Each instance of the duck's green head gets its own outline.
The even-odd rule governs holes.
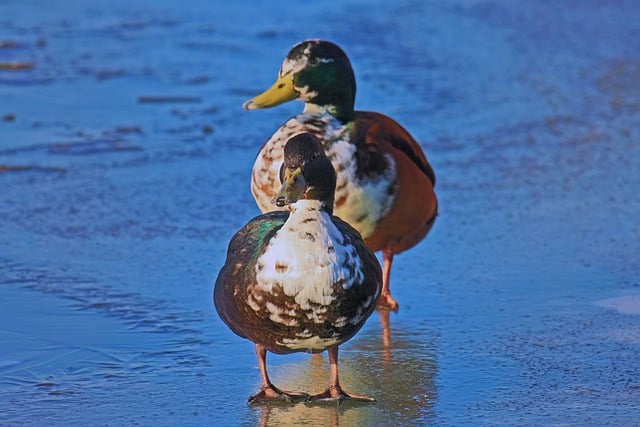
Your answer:
[[[282,183],[282,187],[275,197],[273,202],[280,208],[303,199],[321,201],[324,209],[332,214],[336,181],[336,174],[330,161],[327,157],[320,141],[315,135],[308,133],[301,133],[288,140],[284,148],[284,161],[280,170],[280,179]]]
[[[286,56],[280,69],[278,78],[271,88],[254,98],[244,103],[243,107],[248,110],[272,107],[293,99],[303,100],[306,104],[305,111],[326,110],[344,122],[350,120],[353,113],[356,88],[355,77],[350,62],[342,49],[334,43],[322,40],[307,40],[295,45]]]

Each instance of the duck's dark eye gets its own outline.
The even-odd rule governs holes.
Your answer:
[[[308,66],[314,67],[318,65],[319,64],[319,60],[317,58],[313,57],[308,59]]]

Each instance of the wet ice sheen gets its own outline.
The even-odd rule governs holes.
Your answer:
[[[598,305],[606,308],[611,309],[623,314],[634,315],[640,315],[640,295],[627,295],[618,297],[610,298],[604,300],[598,301]]]
[[[640,47],[635,32],[639,5],[632,2],[511,2],[369,2],[364,9],[359,1],[290,4],[276,9],[271,2],[214,4],[203,0],[189,2],[101,0],[42,9],[33,2],[0,2],[0,62],[33,62],[31,69],[0,72],[0,424],[65,425],[296,425],[303,421],[311,425],[624,425],[640,417],[638,293],[638,173],[640,114],[638,88]],[[339,43],[350,56],[358,79],[357,108],[384,112],[400,121],[422,144],[438,176],[440,216],[429,238],[395,260],[393,289],[403,308],[388,319],[378,314],[341,351],[341,378],[345,386],[377,397],[376,406],[245,405],[259,385],[252,345],[232,335],[216,317],[211,300],[212,285],[232,233],[258,213],[249,191],[250,170],[261,143],[301,106],[294,103],[251,113],[241,110],[241,102],[271,84],[282,57],[296,41],[321,36]],[[325,386],[326,356],[268,356],[275,384],[319,393]],[[173,102],[138,102],[159,97]]]

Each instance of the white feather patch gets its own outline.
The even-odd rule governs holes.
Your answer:
[[[304,339],[283,339],[282,344],[291,349],[296,350],[309,350],[307,351],[316,350],[323,350],[329,347],[334,346],[340,344],[340,340],[331,338],[324,339],[315,336],[310,338]]]
[[[283,149],[288,139],[300,133],[307,132],[313,133],[323,141],[324,148],[336,171],[337,179],[335,201],[346,197],[346,202],[334,210],[334,214],[347,222],[359,231],[364,238],[369,237],[374,231],[377,224],[389,211],[395,199],[394,195],[389,194],[389,188],[396,183],[396,170],[395,163],[391,155],[384,156],[390,166],[386,173],[376,179],[364,178],[358,181],[356,173],[357,168],[355,156],[356,147],[349,142],[350,126],[345,126],[330,114],[313,110],[313,114],[300,114],[288,120],[267,142],[258,155],[254,164],[251,189],[261,211],[268,212],[277,208],[270,202],[280,187],[279,172],[283,159]],[[305,108],[310,107],[310,103]]]
[[[334,284],[339,282],[344,290],[361,283],[364,279],[361,261],[352,245],[345,242],[342,235],[333,223],[330,216],[324,211],[320,210],[320,201],[302,200],[292,204],[292,211],[287,221],[271,240],[263,255],[257,260],[256,277],[258,287],[265,292],[272,293],[275,286],[280,286],[286,295],[293,298],[301,311],[300,315],[306,315],[310,320],[320,323],[327,306],[331,305],[335,299]],[[268,304],[267,309],[272,315],[271,320],[282,323],[282,309]]]
[[[287,74],[291,73],[295,74],[302,70],[306,67],[308,63],[311,46],[310,45],[305,48],[303,52],[304,54],[295,59],[291,59],[287,58],[284,60],[280,70],[280,76],[283,76]]]

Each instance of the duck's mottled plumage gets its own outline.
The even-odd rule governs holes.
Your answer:
[[[283,147],[287,140],[298,133],[311,132],[322,141],[325,151],[337,173],[337,180],[334,213],[359,231],[369,248],[375,251],[383,251],[384,271],[382,305],[394,309],[399,306],[389,292],[389,278],[393,255],[412,247],[424,238],[434,223],[437,213],[437,200],[434,190],[435,174],[421,147],[405,129],[390,117],[374,112],[358,111],[354,109],[356,85],[352,67],[345,53],[335,44],[321,40],[307,40],[294,46],[284,60],[276,83],[267,91],[244,104],[245,109],[267,108],[292,99],[305,101],[304,111],[285,122],[263,146],[257,156],[253,169],[251,187],[255,200],[262,211],[272,210],[270,202],[278,188],[278,173],[283,160]]]
[[[331,345],[339,345],[352,337],[362,326],[371,313],[379,295],[377,278],[379,265],[356,231],[342,220],[321,213],[315,204],[299,202],[293,213],[279,211],[267,213],[253,219],[231,239],[225,264],[219,274],[215,288],[215,305],[223,321],[238,335],[265,346],[271,352],[282,354],[301,351],[321,352]],[[290,243],[293,238],[301,240],[294,246]],[[317,279],[322,279],[325,283],[317,283]],[[319,289],[309,289],[316,284]]]
[[[253,219],[234,235],[230,242],[225,263],[219,273],[214,290],[214,304],[221,318],[234,333],[255,342],[263,379],[261,392],[251,399],[294,398],[298,394],[280,391],[271,384],[266,371],[266,351],[283,354],[302,351],[316,353],[328,349],[331,363],[330,389],[315,398],[352,398],[369,401],[368,397],[347,394],[340,389],[337,373],[337,347],[353,336],[364,324],[375,308],[381,293],[382,280],[380,266],[375,256],[367,247],[357,231],[332,213],[335,184],[335,173],[322,148],[320,141],[311,134],[298,134],[284,147],[285,159],[279,173],[283,183],[281,191],[273,196],[274,202],[287,206],[289,210],[269,212]]]

